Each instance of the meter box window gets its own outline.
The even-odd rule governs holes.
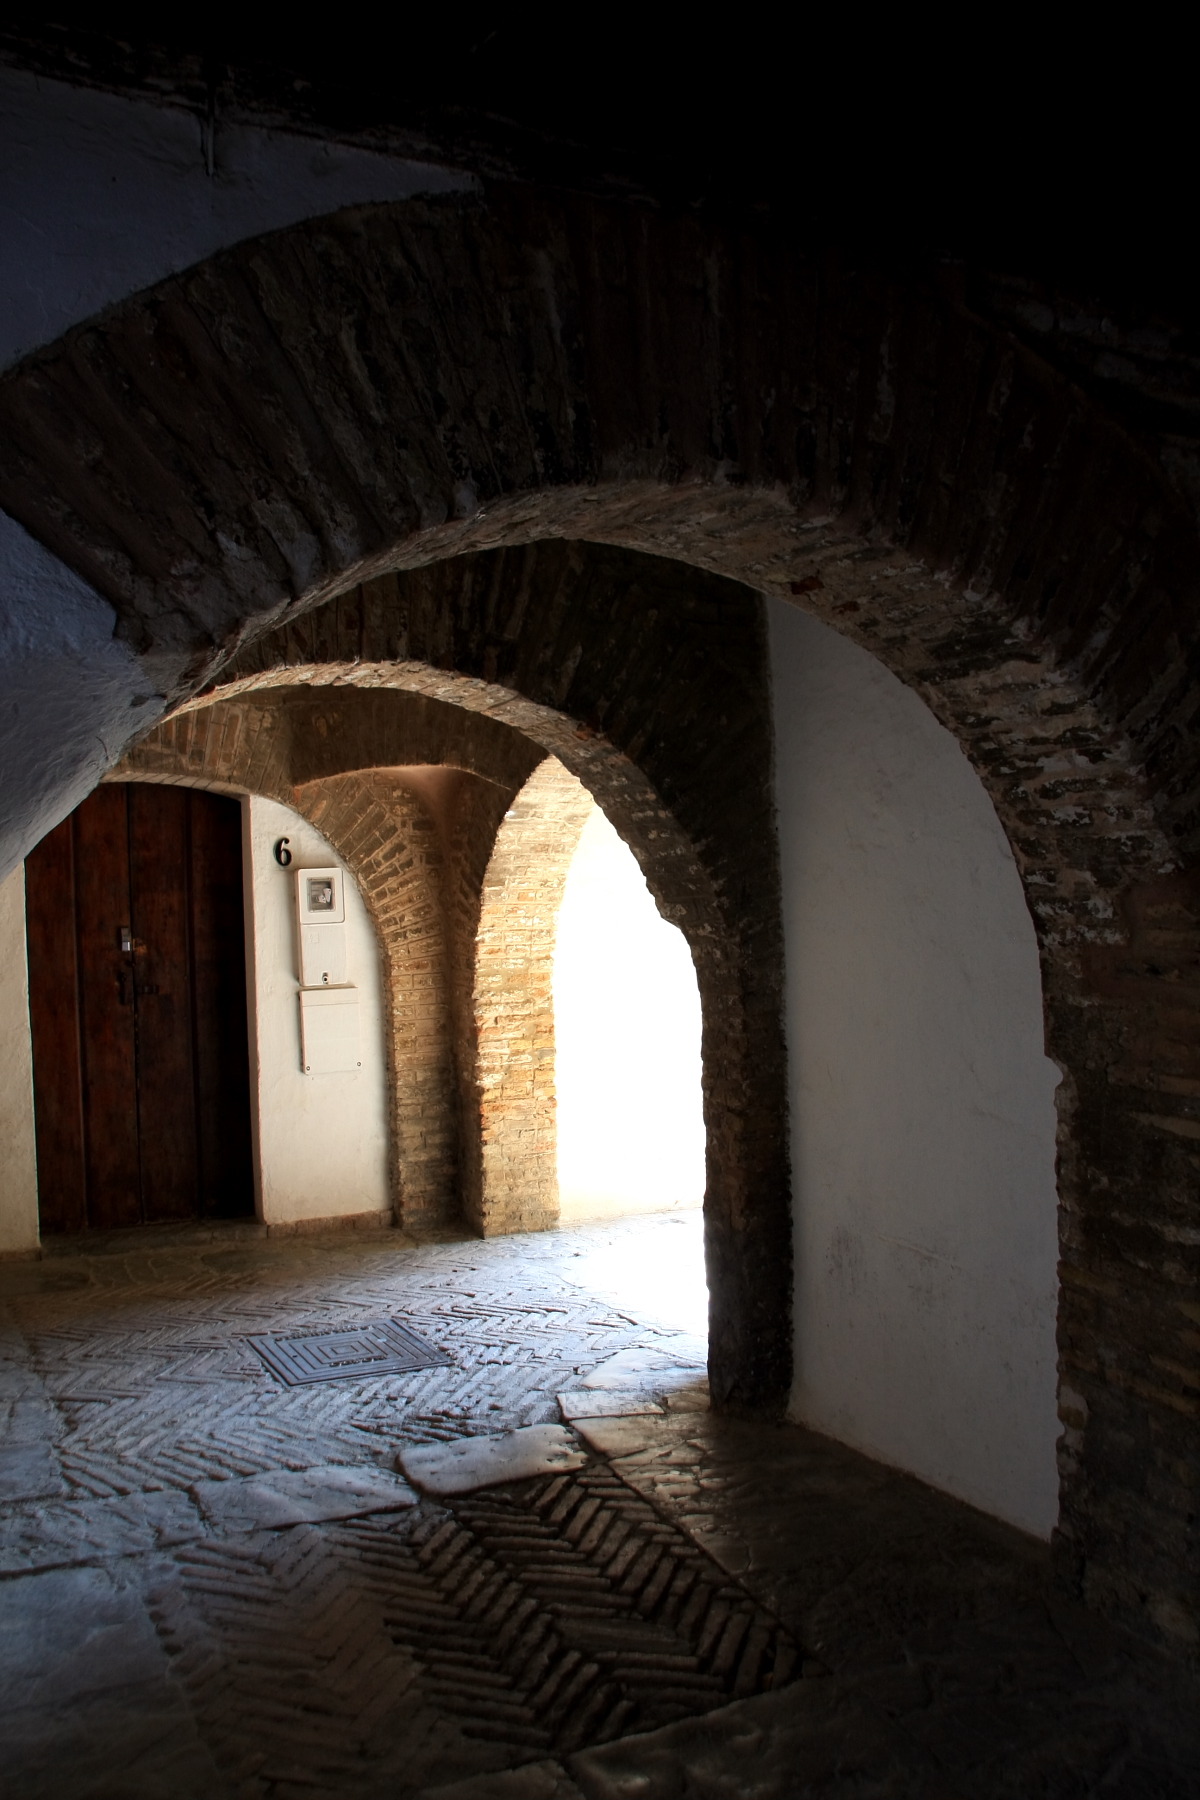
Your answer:
[[[343,871],[339,868],[302,868],[296,872],[301,925],[343,925],[345,921],[345,903]]]

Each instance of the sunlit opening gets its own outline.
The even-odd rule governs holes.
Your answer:
[[[707,1355],[708,1295],[701,1211],[694,1209],[638,1220],[634,1225],[577,1233],[577,1248],[568,1267],[569,1279],[608,1304],[665,1333],[663,1361],[678,1361],[680,1348],[694,1351],[702,1362]]]
[[[661,917],[635,859],[598,807],[590,815],[569,870],[559,917],[554,966],[558,1167],[562,1223],[700,1207],[705,1187],[705,1141],[701,1086],[701,1008],[694,966],[684,935]]]

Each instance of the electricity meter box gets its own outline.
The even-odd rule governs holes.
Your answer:
[[[299,868],[295,873],[299,927],[301,984],[305,989],[344,985],[348,980],[348,965],[344,873],[339,867]]]
[[[301,1064],[305,1073],[314,1075],[354,1071],[361,1067],[358,990],[349,984],[344,872],[339,866],[296,869],[295,874],[299,935]]]

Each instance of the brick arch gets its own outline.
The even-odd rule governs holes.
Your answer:
[[[977,314],[920,258],[895,266],[815,253],[774,228],[492,185],[482,195],[353,210],[240,246],[108,312],[0,380],[0,504],[113,601],[123,634],[184,696],[264,632],[352,587],[452,557],[552,538],[624,547],[797,599],[869,649],[921,693],[979,769],[1012,842],[1042,943],[1049,1049],[1062,1066],[1063,1366],[1067,1398],[1062,1548],[1089,1594],[1179,1636],[1196,1627],[1175,1572],[1198,1558],[1193,1504],[1178,1482],[1194,1433],[1196,1003],[1200,910],[1190,869],[1199,846],[1195,523],[1142,443],[1013,334]],[[405,613],[416,651],[394,633],[388,654],[499,681],[511,645],[476,616],[472,644],[452,612]],[[545,644],[545,663],[571,691],[572,617],[562,610]],[[645,654],[647,638],[630,625],[628,659]],[[435,601],[452,577],[411,590]]]
[[[494,184],[483,193],[354,208],[238,245],[80,327],[0,379],[0,504],[114,602],[128,641],[183,660],[180,684],[191,685],[251,635],[373,573],[502,543],[565,535],[667,554],[818,606],[853,607],[865,568],[895,548],[940,576],[941,604],[856,622],[885,662],[913,642],[977,665],[1016,620],[1021,641],[1045,641],[1136,743],[1185,838],[1200,830],[1183,674],[1195,674],[1196,636],[1189,596],[1198,558],[1195,525],[1138,441],[1008,330],[971,311],[933,267],[820,255],[778,230]]]
[[[780,1015],[782,949],[770,774],[771,734],[762,601],[746,587],[650,558],[553,542],[502,555],[462,558],[349,593],[248,649],[191,708],[202,708],[221,695],[252,701],[282,690],[298,708],[307,685],[312,725],[298,735],[310,757],[340,756],[350,735],[347,689],[369,702],[373,726],[362,755],[383,755],[386,705],[404,695],[448,702],[558,758],[586,787],[634,854],[661,911],[689,940],[701,995],[707,1155],[706,1231],[710,1264],[710,1375],[718,1398],[760,1402],[783,1397],[790,1373],[790,1217],[785,1056]],[[478,1119],[479,1095],[461,1074],[463,1115]],[[471,966],[473,941],[455,959]]]
[[[458,892],[449,894],[449,967],[473,971],[483,880],[502,817],[536,766],[551,755],[585,787],[635,854],[663,915],[682,928],[692,950],[701,997],[707,1155],[706,1234],[711,1262],[710,1377],[720,1402],[777,1400],[786,1390],[790,1367],[790,1220],[787,1171],[785,1064],[778,1005],[781,979],[777,868],[770,826],[769,739],[758,603],[729,583],[704,583],[699,598],[681,596],[669,627],[678,637],[683,672],[707,668],[711,694],[692,701],[725,721],[728,737],[707,766],[665,727],[657,756],[629,714],[641,761],[608,734],[556,708],[471,676],[417,662],[297,662],[297,639],[286,633],[279,661],[236,674],[147,735],[121,767],[159,773],[232,762],[242,753],[259,768],[283,755],[293,795],[400,753],[417,760],[420,745],[440,745],[476,782],[456,816],[442,819],[442,848],[457,844]],[[464,1152],[461,1180],[470,1207],[483,1188],[472,1160],[481,1107],[476,1077],[470,982],[450,1003]],[[689,612],[702,635],[737,621],[720,659],[708,663],[687,640]],[[357,875],[362,856],[356,841],[331,839]],[[344,622],[334,606],[324,620],[344,649]],[[462,722],[456,742],[445,718],[455,711]]]
[[[774,1278],[756,1283],[754,1380],[765,1384],[786,1360],[788,1269],[782,1049],[776,1013],[778,974],[767,964],[775,920],[775,863],[765,823],[768,738],[760,723],[724,754],[726,790],[708,794],[707,819],[694,821],[708,841],[710,870],[643,771],[605,734],[507,690],[420,664],[358,662],[350,666],[289,663],[218,687],[151,731],[114,772],[122,779],[186,780],[279,798],[312,819],[353,871],[376,926],[394,1003],[390,1046],[398,1211],[404,1222],[420,1225],[451,1223],[462,1199],[471,1218],[482,1225],[479,1170],[473,1161],[480,1117],[472,980],[486,875],[506,815],[547,759],[571,793],[579,830],[594,799],[632,848],[663,912],[684,930],[696,955],[708,1021],[709,1121],[718,1167],[710,1188],[726,1216],[709,1222],[714,1237],[741,1231],[745,1261],[773,1260]],[[758,839],[760,863],[748,918],[719,903],[713,878],[740,853],[720,840],[734,826],[745,842]],[[442,1032],[407,1030],[405,996],[415,986],[448,992],[451,1076]],[[758,704],[755,607],[735,596],[750,631],[749,655],[743,657],[743,711]],[[420,779],[437,760],[459,782],[450,805],[432,806]],[[447,918],[444,944],[428,944],[432,881]],[[730,1382],[740,1379],[733,1341],[743,1299],[729,1282]],[[735,706],[736,656],[715,669],[727,713]],[[450,1149],[448,1079],[456,1079],[462,1132],[456,1154]],[[738,941],[757,929],[764,964],[755,976]],[[734,1223],[753,1210],[752,1229]],[[432,949],[435,969],[420,967]]]
[[[477,939],[474,982],[479,1110],[479,1172],[470,1200],[473,1220],[483,1234],[545,1228],[558,1222],[553,965],[558,916],[572,859],[593,804],[591,793],[555,757],[545,759],[514,798],[498,830],[484,879]]]
[[[1177,1033],[1180,986],[1197,912],[1172,863],[1132,748],[1046,647],[982,617],[970,654],[934,629],[945,628],[945,586],[889,556],[839,560],[831,554],[807,595],[869,649],[886,629],[892,659],[970,753],[1012,842],[1041,945],[1048,1051],[1060,1065],[1061,1330],[1064,1420],[1061,1555],[1086,1568],[1089,1593],[1111,1605],[1131,1560],[1101,1515],[1124,1490],[1104,1468],[1105,1442],[1138,1440],[1157,1467],[1177,1454],[1191,1417],[1183,1352],[1191,1271],[1177,1246],[1153,1264],[1146,1241],[1173,1233],[1192,1207],[1188,1155],[1190,1055]],[[241,652],[213,691],[248,692],[290,682],[396,684],[435,693],[448,677],[429,663],[455,666],[466,702],[519,723],[529,694],[567,708],[589,745],[608,741],[638,762],[683,825],[743,946],[735,979],[748,970],[748,1007],[762,1026],[775,960],[761,913],[738,911],[750,884],[772,880],[752,846],[770,832],[769,809],[759,804],[768,749],[743,737],[749,714],[768,710],[753,646],[757,616],[752,593],[669,562],[597,546],[547,541],[390,575],[362,585]],[[1161,1596],[1175,1579],[1158,1544],[1144,1543],[1137,1559]],[[1155,1009],[1147,988],[1162,981],[1161,1022],[1131,1033],[1133,1008]],[[1167,1309],[1177,1374],[1170,1374],[1153,1334]],[[665,915],[681,922],[654,869],[642,866]],[[1137,945],[1125,937],[1127,907],[1137,908]],[[744,1129],[762,1130],[762,1108],[751,1102]],[[1098,1378],[1093,1349],[1101,1332],[1108,1362]],[[769,1208],[738,1226],[751,1237]],[[488,673],[505,683],[505,695],[481,685]],[[1145,1182],[1158,1192],[1154,1210],[1145,1205]],[[1186,1535],[1185,1508],[1172,1527]]]

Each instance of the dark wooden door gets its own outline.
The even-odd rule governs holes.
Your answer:
[[[99,788],[30,855],[25,866],[40,1214],[44,1233],[246,1214],[253,1210],[249,1108],[240,805],[234,800],[194,790],[148,784],[106,785]]]

